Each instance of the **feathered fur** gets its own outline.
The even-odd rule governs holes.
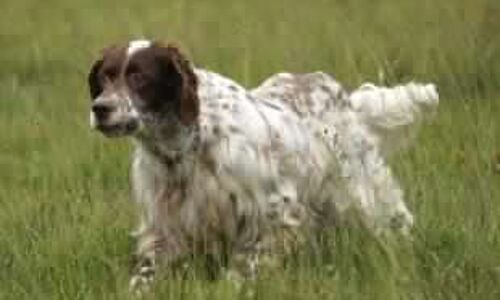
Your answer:
[[[145,281],[145,274],[150,274],[151,262],[168,264],[183,256],[195,253],[212,254],[229,251],[235,259],[243,256],[246,267],[242,274],[255,274],[255,256],[281,242],[279,232],[323,228],[336,225],[341,221],[345,211],[352,208],[361,212],[367,225],[376,230],[396,228],[406,233],[414,221],[404,202],[403,193],[385,161],[385,155],[400,143],[390,135],[404,127],[413,126],[420,117],[429,113],[422,108],[435,108],[439,99],[434,86],[414,83],[390,88],[366,85],[349,94],[333,77],[321,72],[302,74],[279,73],[268,79],[255,89],[248,90],[232,80],[213,72],[193,67],[175,47],[142,42],[133,44],[119,67],[120,75],[107,81],[95,79],[104,71],[94,70],[89,81],[94,99],[93,118],[96,127],[108,135],[118,134],[132,136],[136,145],[131,176],[134,196],[141,209],[141,225],[136,233],[139,240],[137,252],[142,261],[132,282],[133,287]],[[134,88],[138,85],[131,66],[142,63],[155,71],[144,70],[147,88],[162,90],[168,99],[153,97],[157,93]],[[107,65],[105,56],[99,67]]]

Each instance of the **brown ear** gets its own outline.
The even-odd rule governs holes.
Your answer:
[[[190,125],[195,122],[199,114],[199,101],[197,92],[198,82],[197,78],[190,63],[176,46],[170,44],[166,46],[156,45],[164,49],[166,57],[174,67],[181,78],[180,104],[179,108],[180,118],[181,122],[185,125]]]
[[[98,77],[98,73],[103,63],[103,58],[96,60],[93,64],[90,70],[88,77],[88,84],[90,95],[92,100],[98,97],[99,95],[102,91],[102,87],[100,84]]]
[[[90,95],[93,99],[97,98],[102,91],[103,87],[102,87],[98,76],[99,72],[104,62],[104,58],[108,59],[110,56],[112,59],[119,60],[124,59],[125,55],[125,48],[116,45],[112,45],[100,50],[101,57],[95,61],[90,70],[88,77],[88,83],[89,87]]]
[[[105,56],[110,54],[110,53],[119,51],[119,46],[113,45],[106,48],[100,50],[101,55],[100,58],[95,61],[92,66],[88,75],[88,83],[90,95],[92,99],[97,98],[102,91],[102,87],[99,81],[98,74],[103,64]]]

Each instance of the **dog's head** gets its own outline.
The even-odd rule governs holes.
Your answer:
[[[91,112],[91,126],[107,136],[115,136],[134,135],[157,126],[159,122],[163,123],[182,124],[188,126],[195,122],[198,115],[197,80],[190,64],[175,46],[141,40],[131,42],[125,47],[115,46],[107,48],[102,51],[102,57],[93,64],[88,77],[89,90],[92,99]]]

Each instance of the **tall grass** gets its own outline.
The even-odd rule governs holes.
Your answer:
[[[417,221],[411,241],[384,241],[358,229],[338,230],[320,253],[306,247],[253,285],[251,293],[242,294],[226,281],[208,282],[197,278],[187,280],[171,279],[160,284],[158,294],[170,299],[234,299],[244,297],[262,299],[500,299],[500,124],[498,120],[500,79],[500,2],[493,0],[446,0],[436,1],[364,0],[186,1],[120,1],[4,0],[0,5],[0,90],[0,299],[126,299],[129,254],[133,244],[128,234],[135,221],[134,208],[128,197],[127,175],[129,147],[126,141],[108,141],[89,131],[86,74],[99,49],[112,43],[142,37],[178,41],[198,65],[226,74],[250,87],[277,71],[307,72],[320,69],[332,73],[350,89],[369,80],[389,84],[413,79],[437,82],[443,97],[437,119],[423,129],[414,147],[392,159],[391,164],[405,189],[408,201]]]

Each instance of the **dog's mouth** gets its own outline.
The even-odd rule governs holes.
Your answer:
[[[98,124],[96,125],[96,129],[100,131],[102,133],[107,137],[111,138],[116,137],[128,136],[133,134],[133,133],[137,131],[139,125],[137,122],[131,121],[130,122],[115,124]]]

